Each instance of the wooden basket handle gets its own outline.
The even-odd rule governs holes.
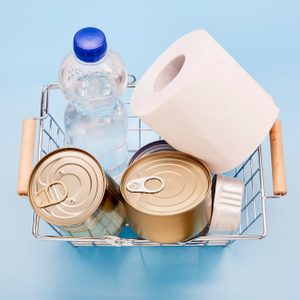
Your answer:
[[[34,152],[35,133],[36,127],[36,120],[32,118],[28,118],[23,121],[22,132],[22,138],[20,150],[19,167],[18,184],[17,189],[17,193],[21,196],[28,196],[28,187],[30,176],[31,176],[33,160]]]
[[[277,119],[270,131],[270,143],[271,155],[272,169],[273,187],[273,191],[274,195],[281,196],[286,195],[287,193],[286,176],[285,167],[284,154],[282,137],[281,122]]]

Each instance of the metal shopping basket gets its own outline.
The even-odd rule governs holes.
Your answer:
[[[277,198],[286,194],[286,189],[285,176],[281,130],[278,126],[274,125],[270,133],[270,138],[273,180],[273,195],[267,195],[265,191],[264,174],[262,152],[263,152],[262,145],[257,148],[254,152],[242,165],[231,172],[231,176],[241,179],[245,185],[245,189],[242,206],[240,227],[238,233],[233,235],[226,235],[210,236],[200,235],[188,241],[184,242],[169,244],[163,244],[151,242],[134,236],[129,237],[121,233],[121,236],[107,236],[100,238],[95,238],[66,236],[64,232],[52,225],[47,223],[52,229],[50,234],[43,232],[45,228],[45,222],[34,213],[33,218],[32,232],[35,238],[46,240],[52,240],[69,242],[74,246],[192,246],[226,246],[237,240],[258,240],[263,238],[267,235],[266,212],[265,201],[269,198]],[[65,146],[66,142],[65,134],[59,124],[49,112],[50,90],[60,89],[58,83],[50,83],[42,91],[41,99],[40,116],[32,119],[26,119],[23,125],[22,148],[20,161],[24,164],[20,167],[19,180],[19,185],[26,185],[31,171],[35,145],[34,139],[36,132],[36,128],[35,123],[38,122],[37,159],[39,160],[46,154],[55,149]],[[135,116],[130,113],[129,103],[126,103],[129,114],[129,137],[135,141],[133,145],[129,145],[129,155],[133,154],[146,143],[159,138],[154,132]],[[128,86],[128,88],[134,88],[135,78],[131,75],[133,80]],[[23,178],[23,182],[20,182],[20,178]]]

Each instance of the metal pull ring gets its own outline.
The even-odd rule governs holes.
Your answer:
[[[68,195],[67,190],[63,182],[59,181],[54,181],[46,186],[35,194],[35,200],[34,198],[35,203],[39,208],[43,208],[51,206],[58,204],[62,202],[66,199]]]
[[[162,191],[165,186],[165,182],[164,181],[161,177],[155,176],[149,176],[147,177],[143,177],[131,180],[126,185],[126,187],[129,192],[138,193],[148,193],[153,194]],[[151,180],[157,180],[160,182],[160,186],[158,188],[154,189],[148,189],[145,185],[146,181],[147,182]]]

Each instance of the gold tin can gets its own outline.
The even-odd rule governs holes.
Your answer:
[[[121,192],[125,201],[126,213],[129,224],[135,233],[139,236],[148,240],[161,243],[169,243],[185,241],[195,236],[205,229],[211,217],[211,198],[210,194],[211,182],[210,172],[203,162],[194,157],[184,153],[175,151],[163,151],[150,154],[133,162],[124,173],[121,182]]]
[[[94,157],[87,152],[80,149],[72,148],[61,148],[50,153],[41,159],[35,167],[31,175],[29,183],[29,198],[32,206],[37,215],[45,221],[65,231],[74,236],[95,237],[101,237],[105,235],[114,235],[120,232],[125,222],[125,209],[118,185],[107,175]]]

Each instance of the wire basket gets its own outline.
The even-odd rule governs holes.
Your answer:
[[[46,240],[52,240],[69,242],[74,246],[183,246],[226,246],[237,240],[258,240],[264,238],[267,233],[265,200],[268,198],[280,197],[281,192],[277,192],[274,185],[274,194],[269,196],[265,194],[264,179],[264,174],[262,154],[262,146],[259,146],[254,152],[241,166],[230,172],[231,176],[238,178],[244,182],[245,188],[242,205],[241,216],[241,221],[239,231],[233,235],[223,235],[213,236],[199,235],[188,241],[169,244],[164,244],[152,242],[145,240],[134,235],[127,224],[119,236],[106,236],[99,238],[82,237],[68,236],[63,232],[54,226],[42,220],[33,212],[33,219],[32,232],[35,238]],[[37,159],[39,160],[45,155],[51,151],[66,145],[66,140],[64,132],[58,123],[49,112],[50,90],[60,89],[57,83],[50,83],[43,89],[41,98],[40,117],[34,119],[39,122],[37,149]],[[129,103],[126,103],[128,113],[129,133],[129,155],[131,156],[140,148],[145,144],[158,139],[159,137],[156,133],[130,112]],[[23,144],[30,135],[23,126]],[[128,84],[128,88],[134,88],[135,77],[131,75],[133,81]],[[53,230],[48,234],[50,226]],[[270,151],[276,155],[277,151]],[[27,141],[27,146],[32,142]],[[27,194],[18,192],[25,196]]]

